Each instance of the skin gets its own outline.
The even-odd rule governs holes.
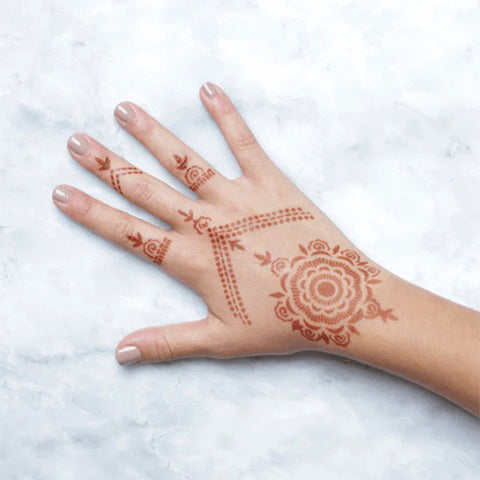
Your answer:
[[[171,230],[164,230],[109,206],[70,186],[58,186],[53,193],[54,203],[69,217],[100,235],[157,264],[201,295],[208,307],[208,316],[202,320],[139,330],[125,336],[116,349],[117,360],[122,364],[160,362],[189,357],[225,358],[265,354],[285,354],[308,350],[327,352],[364,362],[408,379],[440,394],[476,415],[480,414],[480,314],[428,292],[399,278],[368,259],[341,232],[269,159],[225,93],[210,83],[200,89],[200,99],[223,134],[243,172],[239,178],[230,181],[138,106],[127,101],[116,107],[115,116],[119,124],[146,147],[160,163],[179,179],[194,189],[199,199],[193,200],[161,181],[142,172],[86,134],[76,134],[67,144],[72,157],[84,167],[115,188],[130,200],[171,225]],[[312,276],[294,277],[295,268],[316,258],[325,258],[350,267],[341,271],[329,265],[332,275],[341,276],[340,293],[355,307],[347,313],[340,307],[341,295],[332,310],[313,320],[308,315],[311,298],[333,298],[333,288],[329,282],[316,282],[319,264],[309,263]],[[230,238],[234,244],[225,243],[225,252],[233,265],[230,274],[214,246],[220,226],[243,220],[253,228]],[[253,216],[267,213],[283,221],[271,226]],[[227,303],[235,286],[242,301],[239,309]],[[83,144],[82,155],[74,150],[79,138]],[[346,251],[354,260],[337,260]],[[303,212],[290,222],[292,210]],[[294,294],[297,278],[301,296]],[[192,183],[192,179],[204,178],[204,183]],[[360,271],[369,267],[372,277]],[[340,326],[341,334],[328,330]],[[288,303],[290,309],[280,310]]]

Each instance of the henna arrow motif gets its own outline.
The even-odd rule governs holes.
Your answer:
[[[175,167],[179,170],[185,170],[187,167],[188,162],[188,158],[186,154],[183,159],[178,155],[174,153],[174,157],[177,163],[177,167]]]
[[[101,166],[97,169],[100,171],[102,171],[109,170],[110,166],[110,160],[108,156],[104,160],[98,157],[95,157],[96,162]]]
[[[267,264],[271,263],[271,256],[270,252],[266,251],[265,255],[258,254],[254,254],[255,257],[261,261],[260,265],[263,266],[267,265]]]
[[[236,240],[231,240],[229,241],[230,247],[232,251],[236,248],[239,250],[243,250],[244,252],[245,248],[240,244],[240,240],[238,239],[234,239]]]
[[[143,239],[141,234],[139,233],[141,232],[137,232],[136,236],[130,235],[132,236],[127,236],[128,240],[132,241],[133,243],[132,247],[135,248],[141,246],[143,243]]]

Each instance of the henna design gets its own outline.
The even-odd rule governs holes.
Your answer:
[[[176,154],[174,154],[174,158],[177,164],[175,169],[184,171],[184,179],[188,187],[194,192],[195,192],[211,178],[215,175],[215,172],[210,168],[205,169],[197,165],[188,165],[188,156],[185,154],[183,158]]]
[[[212,219],[206,216],[201,216],[196,219],[194,217],[192,209],[187,213],[181,210],[177,210],[179,214],[185,217],[184,222],[192,222],[194,228],[198,234],[203,235],[203,230],[208,229],[209,223]]]
[[[243,302],[233,268],[231,254],[235,250],[244,251],[245,249],[240,243],[239,237],[246,233],[303,220],[312,220],[315,218],[310,213],[305,211],[300,207],[282,209],[272,212],[249,216],[227,224],[208,228],[208,232],[213,251],[216,268],[219,276],[227,303],[234,317],[240,319],[244,324],[249,325],[251,321]]]
[[[110,160],[108,156],[103,161],[100,157],[95,157],[95,159],[100,166],[98,170],[101,171],[105,170],[109,170],[110,166]]]
[[[291,323],[293,331],[299,331],[306,339],[314,341],[323,341],[326,345],[331,341],[340,347],[346,347],[350,342],[350,334],[360,334],[354,324],[364,318],[380,317],[383,321],[398,320],[392,309],[383,310],[373,295],[372,286],[382,282],[376,278],[381,273],[379,269],[362,260],[358,253],[349,249],[341,250],[339,245],[332,248],[323,240],[317,239],[310,242],[307,246],[299,245],[300,254],[290,260],[282,257],[273,260],[269,251],[265,255],[255,254],[261,266],[270,265],[271,272],[280,278],[280,290],[269,295],[277,300],[274,309],[276,317],[282,321]]]
[[[123,192],[121,187],[120,178],[122,176],[134,174],[143,174],[142,171],[135,167],[125,167],[113,169],[110,169],[111,163],[108,155],[104,160],[99,157],[95,157],[96,161],[99,165],[98,171],[105,171],[110,170],[110,174],[110,180],[113,187],[118,192],[123,195]]]
[[[132,242],[132,248],[137,248],[143,245],[143,251],[145,255],[151,259],[155,264],[161,265],[164,259],[171,242],[169,238],[165,237],[161,240],[155,239],[149,239],[145,241],[144,240],[140,232],[138,232],[134,235],[127,236],[127,239]]]

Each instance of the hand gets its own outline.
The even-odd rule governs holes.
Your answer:
[[[106,238],[155,263],[199,293],[208,305],[208,317],[202,320],[167,326],[146,328],[132,333],[122,340],[115,351],[120,364],[166,361],[190,356],[229,357],[262,354],[284,354],[304,350],[322,350],[350,357],[408,378],[449,398],[472,412],[480,413],[480,314],[407,283],[367,259],[275,166],[262,149],[224,92],[210,82],[201,88],[200,98],[226,139],[243,172],[241,177],[230,181],[135,104],[124,102],[115,108],[115,116],[120,125],[147,147],[162,165],[198,195],[196,202],[157,179],[141,171],[87,135],[76,134],[69,138],[68,147],[74,159],[130,200],[171,225],[172,230],[164,230],[108,206],[69,186],[58,186],[52,194],[56,205],[68,216]]]
[[[365,319],[388,322],[398,319],[393,311],[379,304],[376,294],[383,277],[380,269],[359,252],[314,204],[310,202],[268,158],[226,95],[219,87],[209,84],[201,89],[200,98],[219,127],[241,167],[243,176],[230,181],[135,104],[124,102],[115,109],[115,116],[120,125],[147,147],[162,165],[199,196],[196,202],[157,179],[143,172],[85,134],[75,134],[69,139],[68,148],[74,159],[130,200],[171,225],[173,229],[166,231],[110,207],[71,187],[63,186],[55,189],[54,200],[64,213],[106,238],[155,263],[199,293],[208,305],[209,314],[204,320],[162,327],[147,328],[130,334],[119,345],[117,356],[120,363],[162,361],[189,356],[229,357],[266,353],[286,353],[309,349],[344,350],[360,336]]]

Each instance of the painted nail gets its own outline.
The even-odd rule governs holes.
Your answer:
[[[56,202],[63,203],[67,203],[69,202],[72,195],[72,191],[69,187],[65,186],[61,185],[63,186],[58,186],[53,190],[52,197]]]
[[[121,121],[125,123],[129,123],[133,121],[136,115],[134,109],[127,103],[121,103],[116,106],[116,107],[114,111],[115,116]]]
[[[127,346],[120,349],[116,351],[116,358],[119,364],[124,365],[128,365],[137,363],[142,360],[142,356],[140,350],[135,346]]]
[[[68,142],[68,147],[72,150],[79,155],[84,155],[88,151],[89,147],[89,141],[83,135],[79,134],[74,134],[69,137]]]
[[[201,89],[205,95],[209,98],[213,98],[216,95],[218,91],[215,85],[210,82],[207,82],[202,85]]]

